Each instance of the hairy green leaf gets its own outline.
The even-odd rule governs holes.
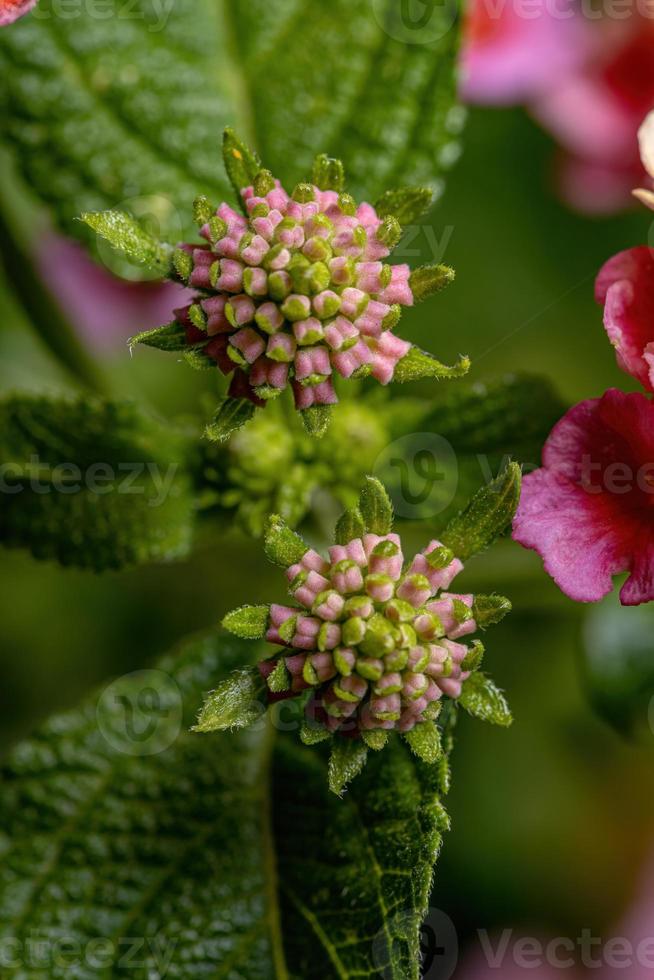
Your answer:
[[[453,282],[455,278],[455,270],[443,264],[419,267],[410,273],[410,285],[415,301],[420,302],[441,291]]]
[[[179,351],[188,351],[189,347],[184,326],[176,320],[169,324],[150,330],[142,332],[130,338],[128,343],[131,348],[139,344],[170,352]],[[205,339],[202,344],[207,344]]]
[[[255,651],[253,645],[213,632],[189,642],[155,669],[126,676],[74,711],[53,719],[33,739],[14,750],[1,773],[0,938],[7,940],[16,965],[3,967],[7,980],[65,980],[74,975],[100,980],[127,972],[137,980],[163,976],[184,980],[218,976],[255,980],[353,980],[360,977],[419,980],[419,925],[427,910],[433,867],[447,822],[440,800],[438,767],[423,765],[399,739],[392,739],[383,753],[375,753],[341,800],[328,791],[328,750],[300,745],[296,732],[280,734],[262,724],[235,734],[199,735],[188,732],[204,690],[222,685]],[[37,968],[27,958],[35,935],[45,960]]]
[[[335,529],[335,543],[344,545],[356,538],[362,537],[366,530],[363,518],[358,507],[353,507],[344,512],[338,520]]]
[[[394,373],[393,380],[400,383],[428,379],[436,380],[458,378],[463,377],[470,370],[470,359],[463,354],[453,366],[444,365],[432,355],[413,345],[405,356],[398,363]]]
[[[401,226],[405,227],[417,221],[431,206],[434,197],[432,189],[428,187],[407,187],[394,190],[387,190],[377,202],[375,206],[379,217],[394,216]]]
[[[519,465],[511,462],[501,475],[477,492],[463,512],[451,521],[441,535],[442,542],[452,550],[458,558],[465,560],[485,550],[509,527],[519,503],[521,486],[521,471]]]
[[[367,532],[379,535],[386,535],[391,532],[393,524],[393,508],[389,495],[380,481],[373,477],[367,476],[360,496],[358,509],[363,521],[364,527]]]
[[[362,772],[367,760],[368,751],[367,746],[363,741],[348,739],[342,737],[336,739],[333,744],[329,764],[329,786],[332,792],[338,796],[342,796],[349,783]]]
[[[128,257],[160,273],[162,277],[167,275],[171,268],[172,256],[172,247],[159,241],[146,231],[132,216],[117,210],[109,210],[101,212],[88,212],[81,215],[81,220],[114,247]]]
[[[315,405],[301,411],[300,413],[305,430],[312,436],[316,438],[322,438],[328,430],[332,419],[332,410],[330,405]]]
[[[205,428],[205,437],[213,442],[225,442],[239,429],[253,417],[256,410],[255,405],[247,399],[233,398],[228,396],[221,403],[212,420]],[[206,366],[216,366],[201,352],[202,361],[199,366],[204,367],[204,361],[210,362]]]
[[[480,672],[476,672],[464,683],[462,693],[459,699],[459,703],[468,713],[482,720],[504,727],[509,727],[513,721],[511,713],[503,693],[498,689],[492,680]]]
[[[36,558],[54,558],[67,565],[101,570],[152,561],[184,557],[191,547],[194,507],[189,464],[192,452],[186,438],[132,404],[81,398],[74,400],[15,395],[0,403],[0,449],[3,466],[2,507],[0,511],[0,542],[9,546],[28,547]]]
[[[17,149],[22,173],[40,196],[51,205],[62,226],[75,235],[84,227],[73,219],[81,212],[117,207],[137,214],[148,212],[158,221],[162,237],[175,242],[195,232],[189,205],[200,192],[217,202],[233,193],[220,162],[222,131],[230,125],[259,153],[265,165],[291,186],[309,176],[315,154],[326,152],[345,160],[349,192],[374,201],[388,186],[427,182],[440,193],[444,168],[457,156],[457,139],[464,117],[455,107],[455,73],[459,31],[449,6],[436,4],[413,30],[402,23],[396,0],[301,0],[178,0],[174,3],[134,0],[126,14],[124,0],[103,0],[101,17],[92,3],[78,5],[62,16],[57,0],[41,0],[37,13],[17,23],[0,37],[0,131]]]
[[[308,546],[298,534],[291,530],[283,519],[278,515],[271,515],[267,523],[264,540],[264,550],[269,560],[283,568],[287,568],[300,561],[308,549]]]
[[[436,724],[430,721],[426,721],[419,724],[413,729],[405,734],[404,737],[414,753],[427,764],[434,764],[442,755],[442,749],[440,732]]]
[[[501,622],[507,614],[511,612],[512,606],[511,601],[504,596],[496,595],[476,595],[473,602],[472,613],[478,627],[484,628]]]
[[[248,639],[257,639],[263,637],[268,626],[270,609],[268,605],[244,605],[227,613],[222,622],[222,626],[230,632],[237,636]]]
[[[266,701],[265,696],[265,684],[257,667],[249,667],[235,671],[228,676],[209,694],[204,702],[193,730],[200,733],[206,733],[236,729],[247,728],[265,714]]]
[[[226,127],[223,137],[223,160],[226,173],[230,180],[235,197],[242,209],[246,211],[242,197],[241,191],[253,183],[262,166],[261,162],[256,155],[235,133],[231,128]]]

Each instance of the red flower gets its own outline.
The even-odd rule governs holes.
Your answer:
[[[654,599],[654,405],[643,393],[626,394],[611,388],[602,398],[579,403],[555,426],[543,450],[543,467],[524,478],[521,502],[514,523],[514,538],[525,547],[535,549],[543,558],[546,571],[570,598],[584,602],[596,602],[613,589],[612,576],[627,571],[632,573],[619,594],[623,605],[636,605]]]

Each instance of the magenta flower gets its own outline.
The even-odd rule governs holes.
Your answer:
[[[0,0],[0,27],[10,24],[27,13],[35,7],[38,0]]]
[[[610,340],[615,349],[619,366],[626,372],[636,377],[647,390],[654,392],[654,251],[645,245],[619,253],[608,261],[601,270],[596,281],[596,300],[604,306],[604,325]]]
[[[521,16],[521,12],[511,3],[499,5],[490,0],[474,0],[468,5],[462,54],[462,96],[466,101],[483,104],[512,104],[532,101],[551,90],[555,78],[567,77],[585,63],[589,50],[589,33],[572,3],[569,7],[570,17],[556,16],[557,11],[545,2],[533,17]]]
[[[619,595],[624,605],[636,605],[654,599],[654,404],[641,393],[626,394],[611,388],[602,398],[579,403],[555,426],[544,447],[542,468],[524,477],[521,501],[515,518],[513,537],[525,547],[536,550],[544,560],[545,568],[563,592],[576,601],[595,602],[613,590],[612,576],[625,572],[631,572]]]

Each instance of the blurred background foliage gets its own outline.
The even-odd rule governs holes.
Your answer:
[[[517,927],[537,936],[550,931],[576,937],[583,926],[602,931],[616,921],[633,896],[637,874],[654,841],[653,746],[642,689],[634,702],[645,737],[627,742],[595,711],[581,664],[586,610],[563,597],[543,572],[538,558],[506,540],[465,570],[467,588],[500,592],[512,598],[515,612],[494,630],[486,658],[489,668],[508,695],[517,721],[511,731],[492,730],[467,718],[459,726],[450,809],[454,826],[437,873],[433,904],[449,912],[464,938],[479,928]],[[474,109],[469,115],[462,158],[450,175],[447,192],[408,246],[412,265],[441,259],[457,268],[457,282],[444,295],[407,315],[403,333],[450,363],[460,351],[472,356],[472,380],[486,381],[515,370],[546,374],[567,402],[598,395],[608,386],[632,387],[618,371],[593,298],[593,278],[605,258],[646,238],[642,212],[607,218],[580,217],[559,203],[552,190],[552,143],[521,110]],[[0,734],[3,749],[49,713],[75,704],[82,694],[107,678],[146,665],[181,636],[217,623],[225,611],[247,598],[251,602],[279,598],[279,578],[262,557],[260,545],[233,528],[205,524],[192,557],[180,563],[98,575],[37,562],[23,552],[3,550],[0,568]],[[111,392],[135,397],[169,419],[204,413],[203,399],[214,381],[151,351],[133,357],[120,345],[102,353],[102,369]],[[35,334],[6,281],[0,278],[0,389],[3,394],[17,390],[67,391],[71,381]],[[3,168],[5,194],[21,212],[20,179]],[[625,615],[609,600],[607,616]],[[595,643],[602,621],[586,634]],[[446,243],[443,253],[434,254],[434,243]],[[412,393],[427,396],[426,385]]]

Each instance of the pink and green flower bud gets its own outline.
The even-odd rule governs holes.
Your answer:
[[[359,592],[363,589],[363,575],[361,569],[357,563],[351,560],[345,559],[332,567],[331,577],[335,588],[344,595]]]
[[[403,685],[402,675],[398,672],[385,672],[376,682],[373,689],[375,694],[381,697],[401,692]]]
[[[385,613],[386,617],[396,623],[407,623],[412,622],[416,615],[416,608],[410,603],[398,598],[394,598],[385,606]]]
[[[333,652],[334,662],[338,672],[341,676],[346,677],[351,675],[356,665],[357,657],[355,650],[351,648],[338,646]]]
[[[424,575],[416,574],[408,574],[403,579],[397,591],[397,597],[405,600],[415,607],[419,608],[432,596],[432,589],[428,580]]]
[[[298,294],[290,294],[283,303],[281,310],[285,318],[292,323],[305,320],[310,316],[311,306],[311,302],[307,296]]]
[[[324,333],[325,339],[332,350],[336,351],[347,350],[357,343],[359,335],[355,325],[345,317],[340,316],[325,326]]]
[[[288,266],[291,260],[291,251],[281,244],[275,244],[267,253],[262,261],[263,266],[269,273],[285,270]]]
[[[333,257],[333,253],[331,248],[325,238],[315,235],[307,240],[303,248],[303,254],[312,262],[328,263]],[[328,284],[330,280],[329,271],[328,271]]]
[[[280,362],[289,363],[294,360],[297,347],[295,339],[288,334],[276,333],[271,336],[268,342],[266,354],[268,358]]]
[[[275,302],[282,302],[288,297],[292,290],[292,284],[290,275],[284,269],[279,271],[271,272],[268,276],[268,294]]]
[[[340,309],[340,296],[334,290],[329,289],[321,292],[312,298],[312,306],[315,313],[321,320],[329,319],[337,314]]]
[[[359,645],[364,654],[374,657],[382,657],[392,652],[395,647],[395,642],[393,634],[393,626],[382,616],[376,613],[371,619],[366,622],[366,629],[364,637]]]
[[[264,270],[260,268],[251,268],[249,267],[244,270],[243,277],[243,287],[245,292],[252,297],[262,297],[268,295],[268,276]]]
[[[342,626],[342,638],[344,643],[349,647],[358,646],[363,640],[366,634],[367,627],[366,622],[363,618],[355,617],[351,617],[344,622]]]
[[[393,597],[395,589],[395,584],[393,580],[390,576],[383,574],[369,574],[365,579],[365,590],[374,602],[381,603],[387,602]]]
[[[370,572],[378,574],[383,574],[389,576],[393,581],[397,581],[401,577],[403,562],[403,556],[398,544],[390,540],[386,540],[376,544],[370,556],[369,564]]]
[[[368,596],[358,595],[350,598],[345,602],[344,612],[345,616],[354,618],[367,619],[374,613],[374,606],[372,601]]]
[[[260,355],[264,353],[266,345],[260,334],[250,327],[246,327],[229,336],[229,344],[239,352],[248,364],[253,364]]]
[[[339,624],[334,622],[323,622],[318,635],[318,648],[322,651],[329,651],[339,646],[341,639],[341,628]]]
[[[358,657],[355,668],[358,674],[366,679],[366,680],[376,682],[380,680],[384,673],[384,663],[381,659],[370,657]]]
[[[255,321],[260,330],[267,334],[274,334],[281,329],[284,324],[284,318],[279,308],[275,303],[269,302],[265,302],[256,309],[255,317]]]
[[[324,329],[320,320],[315,317],[308,317],[308,319],[297,321],[293,324],[293,332],[298,344],[304,346],[313,345],[324,339]],[[327,357],[326,369],[319,373],[331,374],[331,366]],[[321,350],[326,354],[325,348],[318,348]]]
[[[334,622],[340,618],[343,609],[345,599],[335,590],[328,589],[318,595],[314,601],[312,608],[312,612],[321,619]]]

